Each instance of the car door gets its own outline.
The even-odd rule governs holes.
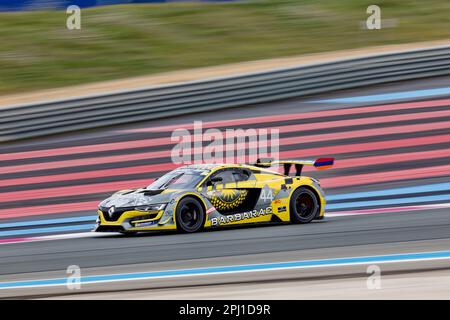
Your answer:
[[[225,215],[247,211],[253,209],[255,203],[252,188],[255,184],[255,182],[250,180],[251,172],[245,172],[239,168],[225,168],[213,173],[209,179],[205,182],[208,186],[205,195],[219,213]]]

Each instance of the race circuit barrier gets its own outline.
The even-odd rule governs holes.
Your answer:
[[[150,88],[41,103],[5,107],[0,109],[0,142],[10,141],[40,136],[122,124],[201,112],[268,102],[283,99],[390,82],[450,75],[450,45],[433,48],[373,55],[324,63],[299,66],[199,81],[194,81],[178,84],[155,86]]]

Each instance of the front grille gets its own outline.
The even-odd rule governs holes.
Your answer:
[[[124,207],[120,208],[115,208],[114,212],[111,216],[109,213],[109,209],[111,208],[101,208],[102,213],[105,220],[110,222],[117,221],[121,216],[124,212],[134,210],[134,207]]]

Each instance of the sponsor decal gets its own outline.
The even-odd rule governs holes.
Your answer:
[[[215,207],[212,207],[206,211],[206,214],[210,214],[215,211]]]
[[[147,221],[149,222],[144,222],[136,224],[136,227],[142,227],[151,226],[157,224],[157,221]]]
[[[212,193],[210,201],[213,206],[219,210],[229,210],[238,208],[245,200],[249,192],[246,190],[224,189],[223,191]]]
[[[273,190],[266,185],[265,185],[261,192],[260,198],[265,202],[272,202],[274,198],[274,194]]]
[[[222,225],[238,221],[250,219],[265,215],[272,214],[272,207],[267,207],[259,210],[254,210],[246,212],[240,213],[224,216],[213,218],[211,220],[211,225],[214,226]]]
[[[278,208],[278,213],[286,212],[287,208],[286,210],[286,206],[283,206]]]

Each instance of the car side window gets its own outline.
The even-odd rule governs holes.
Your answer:
[[[222,182],[221,180],[220,184],[225,184],[233,182],[235,182],[235,179],[231,170],[222,170],[213,175],[211,178],[214,178],[218,177],[222,178]]]
[[[243,170],[235,170],[233,173],[234,180],[237,182],[243,181],[247,181],[249,179],[250,175],[247,171]]]

